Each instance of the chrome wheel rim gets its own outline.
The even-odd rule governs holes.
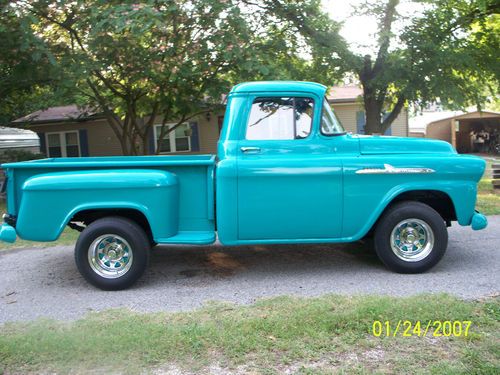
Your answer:
[[[133,261],[133,252],[128,242],[123,238],[115,234],[106,234],[100,236],[93,241],[88,250],[88,258],[90,266],[94,272],[100,276],[109,279],[119,278],[129,271]]]
[[[402,220],[397,224],[392,231],[390,238],[391,246],[392,250],[397,257],[402,260],[408,262],[417,262],[427,257],[431,252],[434,246],[434,235],[430,226],[425,222],[419,219],[413,218]]]

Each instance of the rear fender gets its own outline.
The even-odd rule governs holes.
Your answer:
[[[132,209],[141,212],[148,220],[154,239],[171,237],[178,233],[179,211],[178,205],[179,197],[179,188],[177,176],[169,171],[142,169],[118,170],[107,170],[103,169],[49,173],[35,176],[26,180],[22,187],[23,193],[16,225],[17,234],[23,239],[37,241],[53,241],[57,239],[73,216],[79,212],[86,210],[99,209]]]

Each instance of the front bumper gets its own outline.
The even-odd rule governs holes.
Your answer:
[[[483,229],[487,227],[488,223],[486,216],[476,211],[473,216],[471,222],[471,226],[473,230],[479,230]]]
[[[0,240],[6,242],[10,243],[14,243],[16,241],[17,235],[15,228],[10,225],[6,223],[3,223],[0,227]]]

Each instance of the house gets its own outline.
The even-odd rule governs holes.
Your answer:
[[[38,111],[14,121],[18,124],[24,124],[37,133],[40,138],[40,150],[49,157],[92,156],[106,156],[121,155],[121,150],[119,142],[104,116],[91,110],[71,105],[60,107],[54,107]],[[217,113],[209,112],[188,123],[168,134],[165,140],[161,144],[160,154],[185,153],[215,153],[223,119],[223,113]],[[327,99],[334,109],[347,131],[355,133],[363,133],[364,127],[364,113],[360,98],[363,90],[354,86],[335,87],[330,91]],[[408,117],[405,108],[386,134],[408,136]],[[151,134],[149,144],[149,154],[155,154],[160,127],[158,122]]]
[[[8,150],[25,151],[36,153],[40,152],[39,151],[39,138],[35,132],[29,130],[7,127],[0,127],[0,154]]]
[[[80,108],[75,105],[53,107],[38,111],[14,121],[15,124],[23,124],[37,133],[40,138],[40,150],[49,157],[102,156],[116,156],[122,154],[120,144],[114,132],[103,115],[84,108]],[[222,122],[222,117],[209,113],[178,128],[173,132],[168,134],[161,144],[161,153],[211,153],[215,150]],[[156,140],[161,126],[160,122],[154,126],[149,143],[149,154],[155,154],[157,144]]]
[[[500,144],[500,113],[489,111],[476,111],[472,110],[467,112],[459,111],[437,111],[425,112],[411,119],[410,123],[411,135],[434,139],[438,139],[446,141],[453,145],[459,153],[484,152],[489,152],[489,145]],[[478,134],[484,134],[484,136],[477,137]]]

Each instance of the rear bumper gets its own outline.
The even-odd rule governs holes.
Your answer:
[[[488,223],[486,216],[476,211],[473,216],[471,222],[471,226],[473,230],[479,230],[483,229],[487,227]]]
[[[16,241],[17,235],[15,228],[10,225],[6,223],[3,223],[0,227],[0,240],[6,242],[10,243],[14,243]]]

